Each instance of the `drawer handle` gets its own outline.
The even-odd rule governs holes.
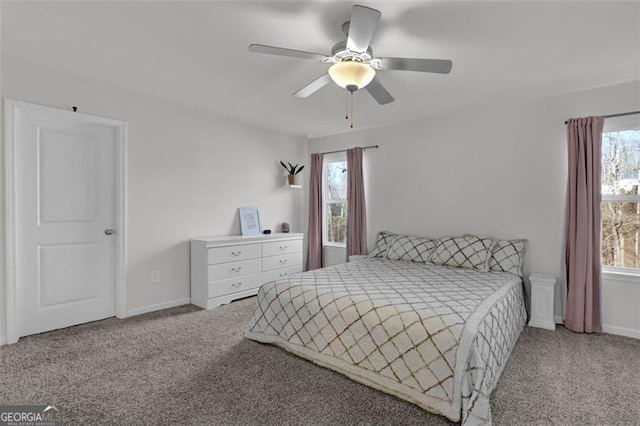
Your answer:
[[[287,248],[286,244],[285,246],[279,246],[279,249],[282,250],[286,250]]]
[[[279,263],[281,265],[286,263],[287,261],[287,259],[283,259],[285,260],[280,260]]]
[[[237,282],[239,283],[232,283],[232,287],[235,288],[239,288],[242,284],[242,282]]]
[[[237,272],[241,271],[242,268],[240,267],[236,268],[231,268],[232,273],[233,272]]]
[[[287,273],[281,273],[280,272],[279,277],[285,277],[289,274]]]
[[[240,251],[236,252],[232,252],[231,255],[234,256],[238,256],[242,254],[242,252]]]

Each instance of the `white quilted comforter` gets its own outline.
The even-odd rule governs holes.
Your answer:
[[[279,346],[288,351],[343,374],[354,380],[418,405],[426,410],[466,424],[487,424],[491,422],[489,397],[526,321],[521,278],[512,274],[501,272],[484,272],[419,263],[366,258],[362,260],[299,274],[263,285],[258,294],[258,306],[245,337],[250,339]]]

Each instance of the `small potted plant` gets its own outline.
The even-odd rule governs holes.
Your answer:
[[[285,163],[281,160],[280,163],[288,173],[288,177],[287,175],[289,185],[298,185],[298,174],[304,169],[304,165],[298,167],[298,164],[293,165],[290,163]]]

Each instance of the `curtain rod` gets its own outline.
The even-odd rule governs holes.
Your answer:
[[[349,149],[341,149],[343,150],[338,150],[326,152],[324,152],[318,153],[323,155],[341,152],[345,152]],[[370,149],[375,149],[379,148],[379,145],[370,145],[372,146],[368,146],[362,147],[363,150]]]
[[[615,114],[604,115],[603,117],[605,118],[609,118],[625,116],[637,114],[640,114],[640,111],[630,111],[632,112],[628,112]],[[568,120],[563,123],[568,124]]]

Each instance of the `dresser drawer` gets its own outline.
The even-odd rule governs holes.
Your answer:
[[[284,278],[288,276],[302,271],[302,265],[297,265],[297,266],[280,269],[270,271],[266,272],[263,272],[262,277],[262,284]]]
[[[278,256],[266,257],[262,259],[262,270],[267,271],[299,265],[302,263],[302,252],[287,254]]]
[[[251,289],[259,287],[262,284],[260,280],[261,276],[260,274],[254,274],[252,275],[246,275],[219,281],[213,281],[208,284],[208,297],[211,298]]]
[[[302,251],[302,240],[287,240],[283,241],[264,243],[263,246],[263,256],[270,256],[293,253]]]
[[[261,244],[248,244],[246,245],[228,246],[208,249],[208,265],[217,264],[242,260],[260,258],[262,251]]]
[[[208,265],[208,281],[215,281],[247,275],[261,273],[261,259],[256,259],[212,265]]]

